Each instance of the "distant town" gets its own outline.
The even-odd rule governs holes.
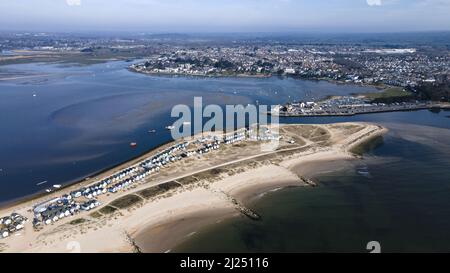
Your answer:
[[[432,86],[435,94],[427,94],[419,99],[439,100],[448,101],[450,97],[450,52],[447,46],[438,42],[432,43],[409,42],[406,38],[404,40],[385,42],[380,38],[379,42],[364,42],[347,38],[345,43],[339,40],[333,41],[308,38],[291,39],[285,42],[266,38],[245,37],[238,36],[234,39],[214,36],[199,37],[179,34],[142,34],[130,36],[74,35],[39,33],[2,33],[0,41],[0,65],[29,62],[54,62],[87,64],[117,60],[134,61],[129,66],[130,70],[142,73],[168,75],[213,76],[234,76],[257,77],[283,76],[316,80],[327,80],[337,82],[376,86],[380,88],[391,87],[401,87],[413,92],[428,93],[423,91]]]
[[[305,45],[269,45],[267,46],[254,46],[179,48],[170,48],[150,57],[143,63],[132,65],[131,68],[139,72],[147,73],[176,74],[206,76],[261,76],[284,75],[313,79],[327,79],[342,82],[364,84],[383,84],[395,86],[416,86],[423,82],[433,83],[444,80],[448,75],[450,59],[448,53],[440,56],[430,55],[415,48],[381,49],[368,48],[367,46]]]

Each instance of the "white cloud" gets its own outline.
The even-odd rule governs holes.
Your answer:
[[[368,5],[371,6],[381,6],[382,4],[382,0],[366,0]]]
[[[81,0],[66,0],[67,5],[72,6],[80,6],[81,4]]]

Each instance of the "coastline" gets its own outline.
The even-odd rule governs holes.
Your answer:
[[[131,237],[141,250],[148,252],[166,252],[192,235],[201,228],[211,225],[228,217],[243,216],[235,204],[231,201],[235,199],[244,205],[252,198],[261,194],[281,187],[300,186],[307,186],[300,176],[316,173],[321,162],[342,159],[351,160],[357,158],[350,152],[351,148],[376,136],[383,135],[387,131],[383,127],[362,123],[345,123],[339,124],[314,126],[308,125],[283,125],[282,130],[313,129],[327,129],[334,144],[330,146],[304,144],[298,147],[281,149],[270,153],[260,153],[240,160],[228,162],[224,165],[215,165],[206,171],[202,169],[177,178],[166,177],[166,180],[159,179],[158,184],[167,181],[177,181],[183,186],[168,191],[158,196],[147,199],[142,198],[137,204],[100,217],[94,216],[96,211],[87,215],[83,215],[81,223],[74,223],[77,217],[65,219],[39,232],[29,229],[18,236],[14,236],[4,241],[8,246],[2,251],[11,252],[68,252],[68,243],[75,241],[81,245],[81,252],[133,252],[134,248],[126,238]],[[139,195],[140,188],[127,190],[115,198],[105,198],[105,204],[110,204],[112,200],[130,195]],[[225,168],[233,174],[221,176],[220,173],[208,176],[203,173]],[[303,165],[312,162],[308,168],[299,172],[293,171],[299,164]],[[183,183],[194,176],[200,179],[193,183]],[[22,204],[14,209],[26,209],[26,204]],[[132,165],[133,161],[126,164]],[[7,211],[2,209],[2,214]]]
[[[167,141],[155,147],[129,159],[123,162],[112,165],[112,166],[100,169],[85,176],[68,181],[58,189],[53,189],[52,193],[50,194],[44,191],[38,192],[12,200],[0,203],[0,213],[4,210],[9,209],[15,206],[31,201],[35,201],[42,198],[48,198],[53,195],[57,195],[62,192],[72,188],[75,186],[81,186],[91,184],[93,180],[108,173],[114,173],[118,169],[122,168],[127,165],[132,165],[143,158],[145,158],[152,154],[157,150],[162,149],[167,146],[171,145],[174,141]]]
[[[384,85],[365,83],[346,82],[327,78],[307,77],[303,77],[295,75],[291,75],[287,74],[286,75],[268,74],[252,75],[248,74],[230,74],[232,75],[218,74],[207,75],[201,74],[173,73],[169,72],[145,72],[137,70],[131,67],[126,68],[131,72],[140,74],[156,76],[180,76],[187,77],[210,78],[262,78],[281,77],[290,78],[296,80],[300,80],[313,81],[317,82],[322,81],[339,85],[347,85],[365,87],[369,87],[374,88],[378,90],[389,88],[389,85]]]
[[[248,181],[249,178],[239,177],[234,177],[234,183],[227,184],[228,181],[222,180],[219,182],[226,185],[224,188],[228,193],[245,204],[249,204],[256,199],[263,198],[265,194],[281,189],[293,187],[310,187],[304,183],[299,184],[298,177],[304,177],[311,179],[321,173],[343,169],[352,167],[351,161],[357,160],[361,157],[351,151],[383,135],[387,132],[386,128],[379,127],[380,131],[374,134],[369,134],[365,137],[347,145],[347,152],[337,151],[329,151],[307,155],[301,158],[295,158],[282,162],[280,165],[283,169],[265,169],[256,170],[257,173],[276,173],[286,169],[293,176],[281,178],[280,176],[273,177],[265,175],[261,175],[246,173],[255,180],[242,187],[242,181]],[[172,252],[172,249],[189,239],[190,237],[227,219],[234,217],[243,217],[238,213],[232,213],[224,208],[223,213],[214,209],[215,208],[198,210],[198,212],[182,213],[172,219],[162,224],[150,224],[135,233],[134,237],[137,243],[144,252],[156,253],[167,252]],[[172,236],[170,241],[165,239],[176,233],[175,239]],[[183,228],[178,227],[183,222]]]
[[[182,73],[160,72],[155,72],[149,71],[145,72],[134,69],[136,68],[128,67],[128,70],[135,73],[154,76],[170,76],[174,77],[179,76],[187,77],[204,78],[258,78],[269,78],[275,75],[270,74],[264,75],[236,74],[227,75],[223,74],[212,74],[208,75],[202,74],[192,74]]]
[[[311,178],[320,173],[325,172],[327,168],[345,168],[349,165],[348,161],[357,160],[353,155],[342,153],[330,153],[326,152],[309,156],[300,160],[294,159],[281,163],[283,167],[273,168],[270,166],[249,172],[244,176],[233,177],[234,182],[223,180],[219,182],[226,192],[237,199],[245,205],[247,205],[269,193],[276,190],[295,187],[311,187],[298,180],[299,175]],[[226,220],[235,217],[245,217],[223,203],[221,207],[216,206],[221,204],[218,202],[211,207],[203,208],[177,213],[167,220],[162,223],[158,222],[151,222],[147,224],[142,228],[131,234],[137,244],[143,252],[154,253],[173,252],[174,248],[188,240],[189,238]],[[274,173],[286,172],[282,177],[276,175],[274,176],[260,175],[267,172]],[[248,180],[251,176],[254,180],[243,187],[241,183]]]
[[[413,108],[386,109],[376,110],[372,110],[363,112],[349,113],[335,113],[313,114],[302,114],[280,113],[276,114],[269,112],[266,113],[269,115],[281,117],[332,117],[337,116],[346,117],[359,115],[363,115],[381,113],[403,112],[407,112],[425,110],[430,110],[434,109],[445,110],[450,109],[450,103],[437,102],[430,105],[425,106],[421,106]]]

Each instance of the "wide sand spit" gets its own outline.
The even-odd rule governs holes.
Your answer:
[[[8,238],[0,239],[0,252],[169,252],[179,244],[193,236],[201,228],[213,225],[231,217],[246,217],[243,212],[246,203],[263,193],[285,187],[299,187],[316,186],[310,178],[319,172],[330,171],[337,167],[336,162],[352,160],[358,160],[359,156],[351,152],[358,146],[386,133],[387,129],[378,125],[359,122],[313,125],[279,125],[280,144],[274,151],[261,150],[261,142],[253,141],[243,141],[235,144],[221,145],[219,149],[203,155],[190,157],[176,162],[128,188],[119,192],[104,194],[97,198],[102,205],[88,212],[83,212],[62,219],[49,225],[45,225],[39,230],[34,229],[31,222],[34,205],[72,191],[134,164],[173,144],[169,143],[138,158],[89,179],[44,196],[40,196],[11,206],[0,209],[0,217],[16,212],[30,219],[23,230],[14,233]]]

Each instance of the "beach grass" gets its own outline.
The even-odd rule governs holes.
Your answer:
[[[168,191],[172,189],[182,186],[178,183],[173,181],[171,181],[159,185],[147,188],[137,193],[137,194],[146,199],[147,199],[163,194]]]
[[[74,220],[73,220],[68,223],[71,225],[76,225],[81,224],[86,222],[88,221],[84,218],[79,218]]]
[[[113,207],[108,205],[109,206],[106,206],[100,209],[99,212],[105,215],[106,214],[110,214],[116,211],[117,209]]]
[[[142,198],[134,194],[129,194],[115,200],[110,203],[110,205],[119,209],[125,209],[142,202],[143,201]]]
[[[99,218],[103,216],[100,212],[96,211],[89,214],[90,217],[98,219]]]

